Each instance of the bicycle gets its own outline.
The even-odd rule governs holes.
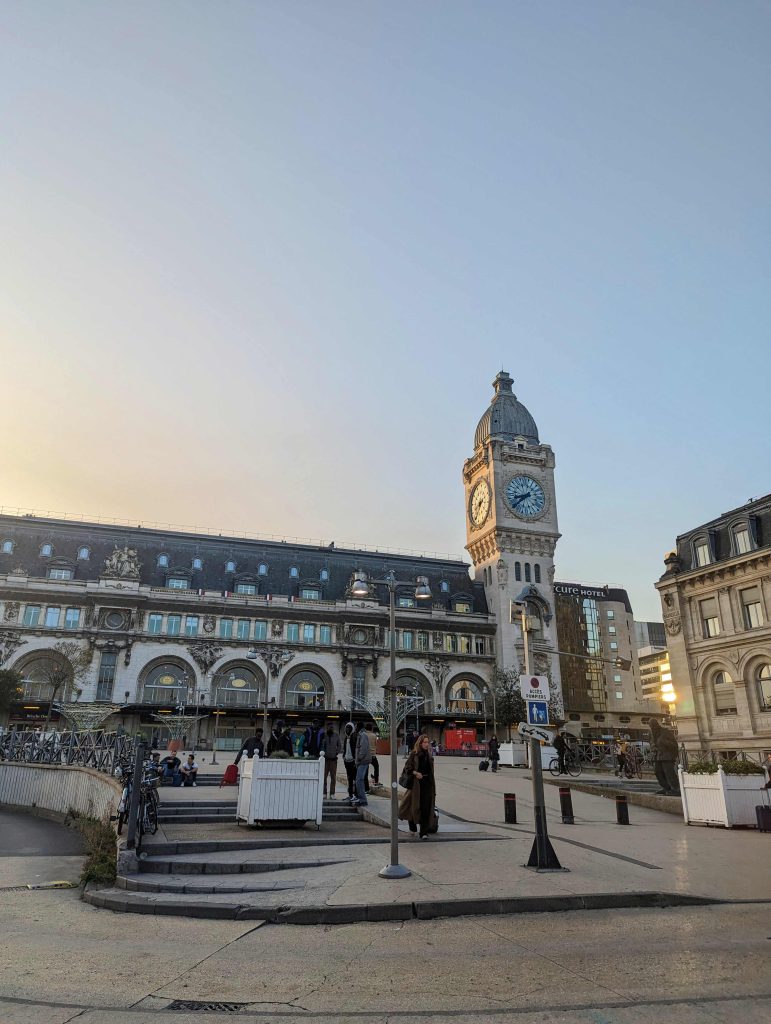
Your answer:
[[[142,767],[137,822],[137,827],[139,838],[144,834],[155,835],[158,827],[158,800],[157,789],[159,774],[157,767],[150,761],[145,761]],[[115,820],[117,820],[117,832],[120,836],[129,816],[133,786],[133,770],[129,764],[122,761],[115,774],[123,777],[124,787]]]
[[[579,759],[572,753],[566,752],[564,757],[565,769],[564,773],[560,771],[559,762],[559,758],[555,757],[549,762],[549,770],[552,775],[556,777],[562,774],[567,774],[572,777],[576,777],[580,776],[582,769]]]

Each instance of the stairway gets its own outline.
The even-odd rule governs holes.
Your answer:
[[[166,799],[164,792],[158,810],[158,820],[160,825],[175,825],[213,823],[227,824],[235,819],[236,809],[236,800],[226,798],[198,800],[194,801],[180,797]],[[321,819],[325,822],[343,822],[358,823],[361,819],[355,808],[341,801],[329,800],[324,799]]]

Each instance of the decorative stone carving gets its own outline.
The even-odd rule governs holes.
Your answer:
[[[436,649],[441,649],[443,645],[443,634],[436,630],[433,634],[432,639],[433,647]]]
[[[271,635],[274,637],[281,637],[283,634],[283,622],[279,620],[274,620],[271,624]]]
[[[129,638],[126,643],[126,647],[124,655],[124,663],[126,667],[130,664],[132,652],[133,644],[133,639]]]
[[[286,649],[281,648],[277,646],[272,646],[266,649],[260,650],[259,654],[270,673],[274,678],[278,676],[283,666],[292,661],[295,657],[294,653]]]
[[[347,676],[348,664],[348,660],[347,656],[344,652],[341,659],[341,675],[343,679]]]
[[[441,690],[450,670],[450,665],[446,660],[433,657],[424,663],[424,667],[433,678],[438,691],[441,692]]]
[[[497,565],[497,575],[499,586],[504,587],[508,584],[508,567],[503,559],[499,559]]]
[[[208,634],[214,633],[215,628],[215,617],[212,615],[205,615],[203,619],[203,631]]]
[[[99,609],[98,622],[98,628],[113,631],[124,631],[128,629],[130,625],[130,613],[128,609],[103,607]]]
[[[138,579],[140,567],[136,550],[125,546],[121,549],[116,546],[113,552],[106,560],[102,575],[106,577],[126,579]]]
[[[144,627],[145,611],[137,608],[132,615],[131,628],[141,632]]]
[[[14,654],[16,650],[26,642],[21,633],[15,630],[4,630],[0,635],[0,667]]]
[[[377,627],[373,626],[351,624],[353,625],[346,625],[344,632],[343,642],[357,646],[376,646],[378,635]]]
[[[84,628],[89,628],[93,625],[94,619],[95,608],[92,604],[85,607],[84,618]]]
[[[681,619],[675,603],[673,595],[667,593],[664,597],[665,607],[663,613],[664,624],[666,630],[669,635],[674,636],[680,633],[682,626]]]
[[[11,571],[10,575],[15,576],[28,577],[28,571],[22,567],[18,567]]]
[[[6,604],[4,614],[4,621],[9,622],[14,622],[17,620],[20,607],[20,602],[11,601]]]
[[[223,649],[221,646],[198,642],[187,647],[190,655],[199,667],[204,673],[208,672],[219,657]]]

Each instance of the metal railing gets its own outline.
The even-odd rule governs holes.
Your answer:
[[[65,765],[74,765],[91,768],[112,775],[120,763],[128,761],[133,757],[134,742],[132,737],[103,731],[91,732],[79,731],[42,733],[35,731],[23,731],[11,730],[0,737],[0,761],[5,761],[30,764]]]
[[[734,748],[726,750],[714,750],[694,749],[688,750],[681,743],[679,761],[684,771],[688,770],[689,762],[709,762],[719,765],[721,761],[730,760],[736,760],[755,763],[760,765],[764,764],[764,754],[759,750],[747,751]]]

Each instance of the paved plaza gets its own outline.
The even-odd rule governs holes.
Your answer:
[[[632,807],[630,827],[616,826],[614,802],[584,793],[574,794],[575,826],[560,824],[557,790],[547,786],[549,829],[566,872],[539,874],[522,867],[532,842],[532,807],[528,772],[508,769],[496,775],[478,773],[476,760],[437,759],[438,799],[444,832],[425,844],[404,839],[400,859],[414,872],[408,880],[388,883],[376,874],[388,856],[388,833],[374,822],[337,822],[298,830],[239,830],[231,821],[164,824],[147,852],[177,844],[246,838],[251,848],[206,854],[227,863],[245,857],[259,861],[290,860],[297,866],[260,874],[264,891],[192,893],[194,901],[339,907],[424,901],[445,902],[507,896],[566,902],[572,894],[659,892],[724,901],[708,905],[506,914],[324,925],[275,925],[261,920],[204,920],[152,914],[117,914],[83,903],[78,891],[22,891],[12,888],[36,877],[77,876],[78,855],[57,856],[55,843],[68,835],[49,823],[12,816],[30,846],[40,843],[38,856],[0,857],[4,940],[0,963],[0,1022],[47,1024],[226,1020],[293,1022],[309,1017],[325,1022],[518,1021],[545,1024],[646,1024],[666,1017],[675,1024],[767,1021],[771,1015],[768,943],[771,936],[771,877],[767,869],[767,837],[756,832],[689,828],[674,814]],[[234,803],[235,789],[164,789],[163,804],[182,799],[194,810],[220,798]],[[517,793],[519,823],[503,825],[503,792]],[[241,882],[245,874],[198,876],[199,885]],[[370,808],[375,818],[387,813],[387,801],[373,796]],[[201,1006],[211,1001],[232,1006],[207,1014]]]

